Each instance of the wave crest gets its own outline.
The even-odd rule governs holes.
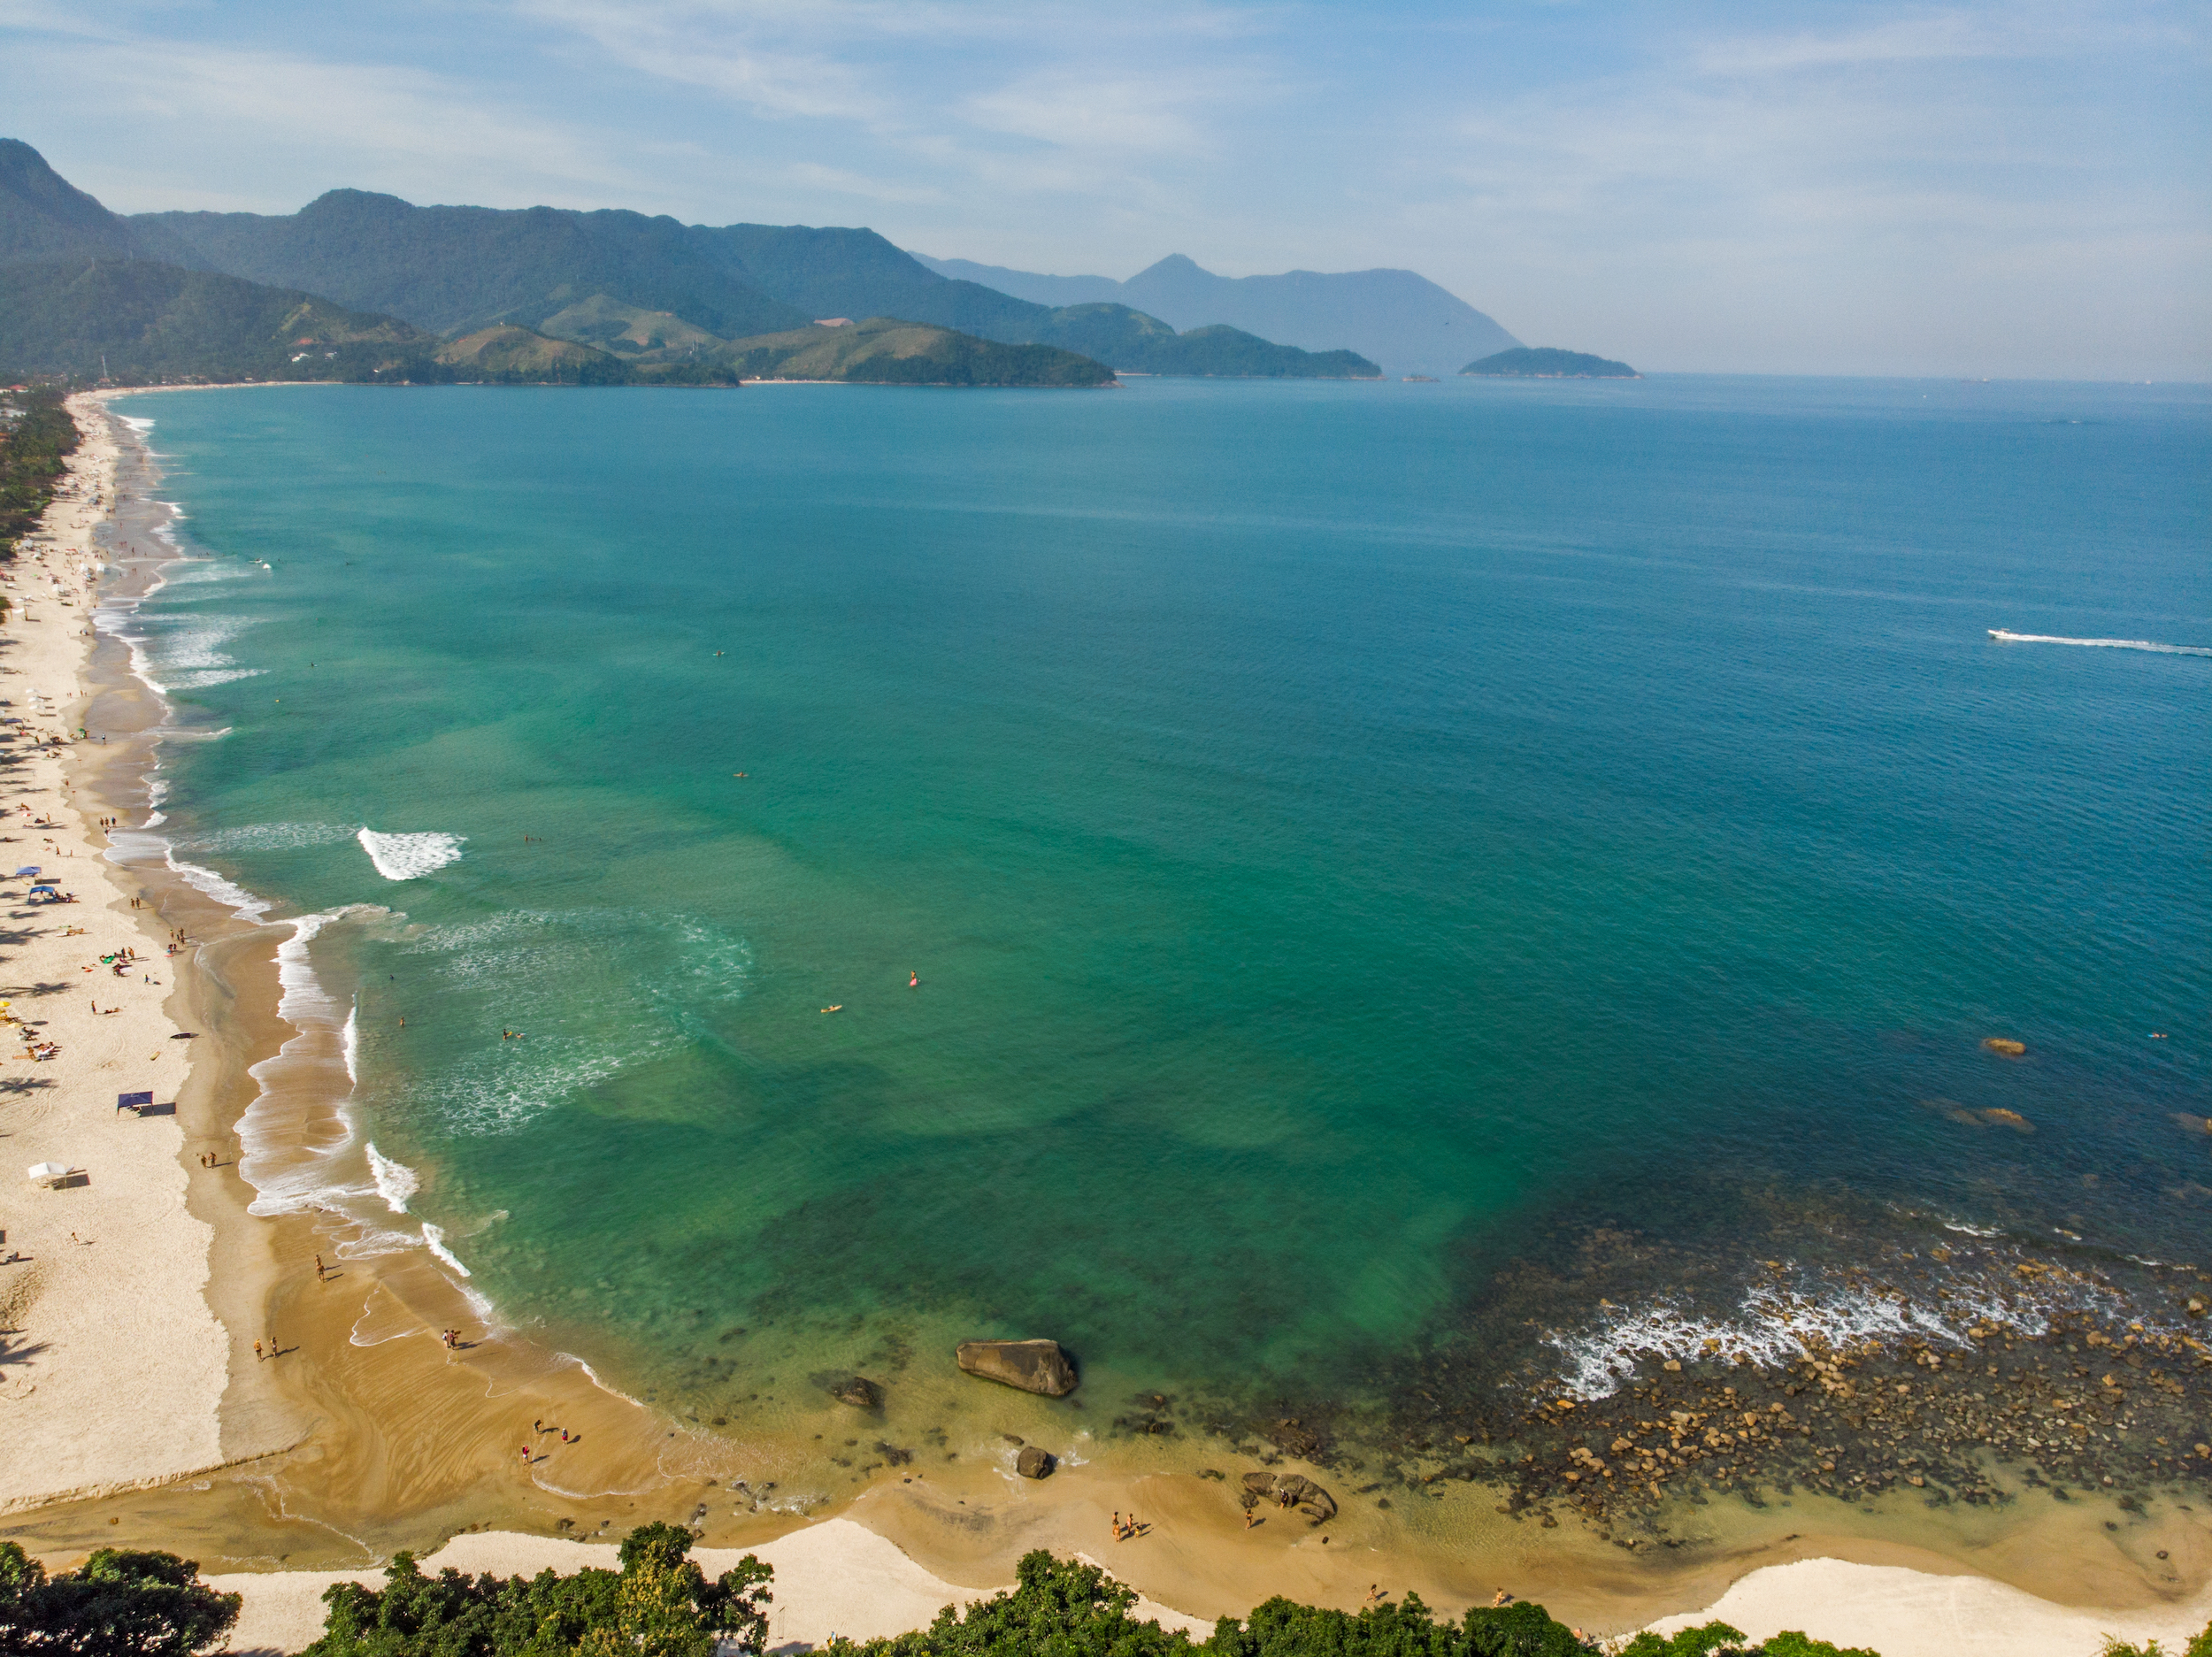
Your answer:
[[[391,881],[405,881],[423,877],[461,858],[465,836],[442,832],[380,832],[363,826],[356,837],[380,876]]]

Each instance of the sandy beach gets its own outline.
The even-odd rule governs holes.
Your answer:
[[[114,489],[118,449],[103,421],[80,408],[88,438],[73,459],[68,489],[11,572],[0,694],[11,706],[5,793],[10,940],[0,996],[12,1004],[0,1055],[7,1099],[6,1267],[0,1267],[0,1304],[9,1332],[0,1387],[10,1453],[0,1463],[0,1510],[155,1483],[219,1466],[225,1460],[217,1415],[234,1354],[206,1299],[211,1231],[188,1201],[196,1165],[175,1110],[190,1046],[170,1013],[176,967],[159,915],[136,908],[75,797],[93,576],[92,530]],[[30,905],[23,870],[35,866],[70,901]],[[31,1185],[25,1170],[45,1162],[73,1170],[52,1190]],[[118,1109],[118,1095],[150,1093],[154,1110]],[[31,1057],[32,1040],[56,1045],[51,1058]]]
[[[721,1435],[605,1389],[580,1362],[503,1328],[425,1251],[348,1254],[353,1222],[311,1208],[260,1217],[239,1165],[240,1120],[257,1112],[257,1178],[346,1132],[333,1078],[335,1025],[280,1017],[278,949],[297,932],[293,920],[257,921],[133,840],[169,710],[132,675],[125,647],[91,633],[92,590],[127,596],[158,579],[154,463],[97,398],[81,397],[71,486],[12,569],[0,667],[8,729],[5,848],[75,901],[27,905],[28,878],[0,885],[11,905],[0,993],[16,1019],[0,1047],[9,1163],[0,1270],[1,1530],[58,1567],[109,1541],[176,1549],[247,1600],[234,1650],[296,1651],[320,1630],[319,1592],[338,1577],[368,1581],[399,1547],[472,1571],[608,1565],[626,1529],[657,1518],[694,1524],[710,1574],[751,1550],[777,1566],[776,1645],[918,1627],[945,1604],[1007,1585],[1029,1548],[1092,1557],[1148,1597],[1145,1613],[1199,1633],[1271,1594],[1356,1608],[1374,1581],[1452,1612],[1506,1589],[1604,1633],[1724,1616],[1756,1637],[1788,1627],[1897,1657],[1984,1652],[2092,1653],[2104,1632],[2176,1644],[2212,1617],[2212,1515],[2170,1507],[2123,1538],[2091,1501],[1966,1518],[1807,1500],[1793,1510],[1712,1517],[1709,1544],[1679,1558],[1635,1558],[1579,1530],[1544,1530],[1486,1515],[1475,1529],[1419,1530],[1362,1504],[1321,1531],[1284,1520],[1246,1529],[1229,1480],[1206,1477],[1201,1451],[1134,1449],[1072,1458],[1041,1484],[1013,1477],[1009,1434],[1066,1452],[1068,1425],[1022,1395],[948,1374],[940,1385],[943,1454],[864,1469],[841,1496],[797,1513],[761,1496],[798,1448]],[[1138,1511],[1153,1527],[1139,1542],[1113,1543],[1109,1514]],[[32,1186],[23,1170],[50,1161],[78,1171],[58,1190]],[[118,1110],[118,1095],[150,1091],[154,1111]],[[29,1036],[58,1046],[52,1059],[22,1057]],[[1330,1482],[1330,1469],[1286,1458],[1280,1467]]]

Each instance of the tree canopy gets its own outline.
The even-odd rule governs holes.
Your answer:
[[[42,1565],[12,1541],[0,1543],[0,1652],[33,1657],[186,1657],[217,1645],[238,1620],[241,1596],[217,1592],[198,1581],[196,1562],[165,1553],[104,1548],[96,1551],[78,1569],[50,1576]]]
[[[729,1639],[742,1651],[758,1653],[765,1641],[772,1569],[749,1554],[710,1584],[687,1555],[697,1536],[681,1526],[657,1523],[632,1531],[620,1546],[618,1572],[590,1568],[565,1576],[549,1569],[532,1577],[472,1576],[449,1568],[434,1578],[423,1574],[411,1553],[395,1556],[380,1590],[339,1582],[322,1596],[329,1609],[324,1634],[303,1657],[714,1657],[719,1640]]]

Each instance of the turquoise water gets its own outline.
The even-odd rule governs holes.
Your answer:
[[[422,1178],[403,1228],[430,1219],[503,1313],[618,1372],[709,1400],[747,1398],[778,1355],[900,1331],[1056,1334],[1102,1373],[1303,1392],[1380,1386],[1394,1362],[1491,1316],[1516,1262],[1602,1226],[1667,1243],[1673,1262],[1823,1236],[1845,1253],[1885,1214],[2161,1256],[2202,1245],[2212,1199],[2203,1036],[2212,978],[2212,656],[1990,640],[1988,631],[2212,647],[2212,395],[2200,389],[1661,379],[1620,385],[1317,386],[1143,381],[1118,393],[271,389],[136,398],[197,555],[132,624],[188,724],[228,735],[168,748],[165,834],[287,914],[381,904],[404,917],[334,924],[314,945],[326,981],[357,998],[361,1131]],[[386,844],[387,879],[355,833],[462,837]]]

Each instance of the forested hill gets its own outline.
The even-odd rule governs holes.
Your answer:
[[[817,325],[780,334],[731,341],[710,357],[749,378],[838,381],[884,385],[1091,387],[1112,384],[1113,371],[1081,355],[1041,344],[1006,344],[950,330],[887,318],[832,326]]]
[[[254,280],[326,295],[344,304],[388,312],[435,333],[456,334],[501,322],[530,326],[570,304],[601,292],[644,308],[674,312],[725,338],[807,323],[810,317],[763,292],[676,220],[613,210],[588,213],[545,208],[508,211],[470,207],[418,207],[393,196],[335,189],[291,216],[174,212],[136,216],[128,222],[175,238],[205,265]]]
[[[71,257],[153,262],[227,276],[331,302],[341,310],[387,316],[452,340],[506,326],[560,336],[633,359],[690,329],[702,347],[794,329],[826,318],[895,318],[1008,345],[1037,345],[1081,352],[1107,365],[1156,373],[1288,376],[1375,376],[1376,365],[1351,353],[1284,348],[1247,332],[1208,326],[1184,332],[1122,303],[1057,309],[939,274],[869,229],[736,225],[710,227],[628,211],[418,206],[392,196],[350,189],[330,191],[295,214],[168,212],[119,217],[53,173],[35,150],[17,141],[0,141],[0,267]],[[579,367],[562,354],[527,345],[516,359],[566,371]],[[650,318],[658,345],[622,337],[636,317]],[[236,362],[237,341],[227,335],[208,346]],[[618,318],[612,339],[596,335],[609,316]]]
[[[1346,347],[1398,372],[1448,373],[1471,357],[1513,347],[1519,342],[1494,319],[1415,272],[1388,269],[1341,272],[1300,271],[1240,278],[1219,277],[1181,255],[1171,255],[1124,282],[1102,276],[1053,276],[952,259],[921,258],[939,274],[970,280],[1037,303],[1059,307],[1104,303],[1135,308],[1185,330],[1218,323],[1314,351]]]
[[[263,281],[301,287],[453,334],[509,322],[561,335],[578,308],[597,303],[665,316],[726,341],[800,326],[822,318],[881,317],[931,325],[1008,344],[1046,344],[1082,352],[1110,366],[1164,374],[1378,377],[1376,365],[1350,353],[1317,354],[1274,345],[1247,334],[1207,329],[1183,335],[1155,318],[1122,304],[1054,309],[936,273],[871,230],[741,224],[710,228],[621,211],[417,207],[388,196],[334,190],[291,217],[193,213],[144,214],[130,222],[185,244],[197,261]]]
[[[35,149],[19,140],[0,138],[0,265],[78,257],[155,259],[188,265],[197,263],[157,228],[134,226],[57,174]]]
[[[111,379],[127,383],[196,380],[369,378],[379,370],[426,361],[440,341],[396,318],[351,311],[303,291],[275,288],[225,275],[148,261],[79,258],[0,267],[0,366],[12,372]]]
[[[1641,377],[1627,364],[1588,354],[1554,348],[1515,348],[1471,363],[1458,372],[1473,377],[1633,379]]]

